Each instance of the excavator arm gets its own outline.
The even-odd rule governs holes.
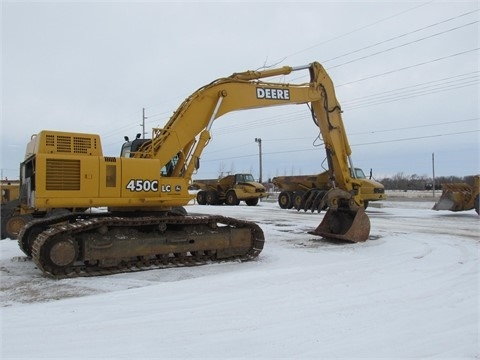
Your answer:
[[[161,164],[167,164],[173,156],[179,156],[171,175],[190,178],[198,166],[201,153],[211,138],[210,132],[213,122],[221,116],[233,111],[296,104],[308,104],[325,146],[332,189],[327,195],[320,198],[318,192],[306,193],[304,201],[305,207],[322,209],[328,204],[329,210],[324,221],[312,234],[352,241],[364,241],[368,238],[370,226],[368,218],[364,213],[363,201],[357,192],[362,183],[351,177],[349,168],[354,168],[350,157],[351,151],[341,115],[341,108],[336,97],[333,82],[321,64],[314,62],[308,65],[296,67],[284,67],[262,71],[248,71],[234,74],[229,77],[218,79],[196,91],[180,105],[163,129],[153,129],[152,140],[141,147],[134,157],[159,159]],[[264,81],[270,77],[284,75],[307,69],[310,75],[310,81],[302,84],[292,84]]]

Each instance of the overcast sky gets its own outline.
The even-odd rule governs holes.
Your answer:
[[[216,79],[237,72],[271,66],[298,66],[317,61],[323,64],[335,84],[337,96],[343,110],[343,118],[352,148],[354,164],[368,172],[371,167],[376,179],[401,173],[432,176],[432,154],[435,154],[436,176],[479,174],[479,1],[417,1],[257,2],[225,1],[213,2],[111,1],[16,2],[3,0],[2,5],[2,94],[1,169],[3,177],[16,178],[30,136],[44,129],[101,134],[104,155],[118,156],[124,135],[132,136],[142,131],[142,108],[147,118],[145,125],[149,136],[152,127],[161,127],[185,98],[200,87]],[[322,171],[326,154],[315,140],[319,129],[312,122],[305,105],[291,105],[268,109],[250,110],[232,113],[218,119],[212,127],[212,140],[203,153],[197,178],[216,177],[222,172],[250,172],[259,178],[259,147],[254,138],[262,138],[263,180],[279,175],[310,174]],[[305,82],[309,79],[306,71],[285,79],[271,79],[275,81]]]

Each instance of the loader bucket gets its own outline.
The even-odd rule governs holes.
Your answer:
[[[321,236],[328,239],[335,239],[353,242],[363,242],[368,239],[370,231],[370,221],[363,207],[359,207],[357,211],[341,208],[335,210],[329,209],[326,213],[321,223],[315,230],[307,233],[314,235]]]
[[[434,204],[433,210],[451,210],[455,209],[456,205],[455,201],[450,198],[446,196],[442,196],[437,203]]]
[[[448,183],[443,185],[443,191],[441,196],[438,202],[434,204],[433,209],[434,210],[465,211],[473,208],[472,188],[470,185],[462,183]]]

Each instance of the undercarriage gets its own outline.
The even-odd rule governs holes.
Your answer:
[[[256,258],[264,247],[264,234],[260,227],[252,222],[220,216],[183,216],[179,215],[115,216],[109,213],[91,214],[81,213],[46,219],[34,220],[22,229],[18,239],[19,245],[23,252],[32,259],[38,268],[47,276],[58,279],[85,276],[94,276],[179,266],[192,266],[225,261],[247,261]]]

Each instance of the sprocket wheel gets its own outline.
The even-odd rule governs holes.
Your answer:
[[[42,246],[40,253],[41,253],[40,260],[44,265],[45,269],[49,269],[53,273],[64,272],[68,267],[73,265],[79,256],[79,248],[77,242],[71,236],[58,236],[51,239]]]

